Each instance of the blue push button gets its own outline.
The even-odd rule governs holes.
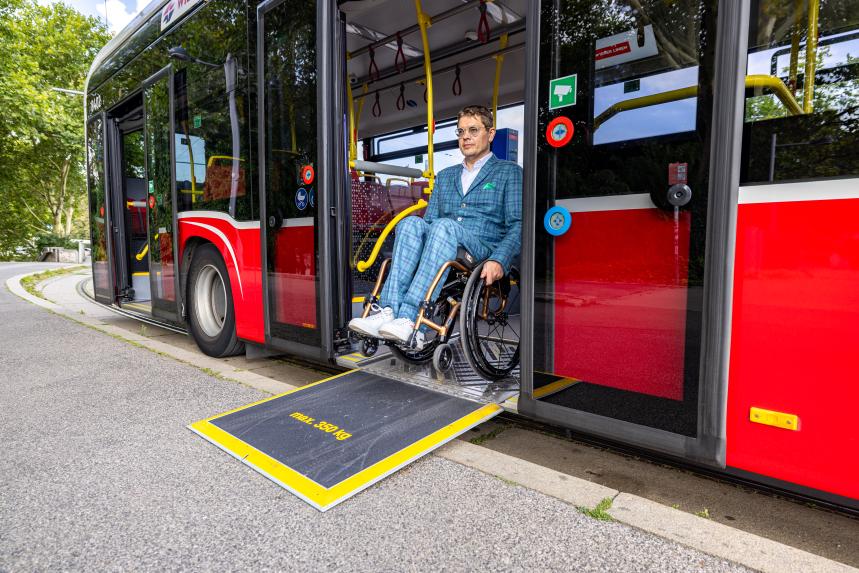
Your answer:
[[[544,217],[544,228],[551,236],[560,236],[566,233],[569,229],[571,225],[571,214],[567,209],[561,206],[555,206],[548,210]]]

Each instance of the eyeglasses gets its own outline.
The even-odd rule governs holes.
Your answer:
[[[472,137],[476,137],[484,127],[479,127],[473,126],[466,129],[460,128],[455,129],[455,134],[458,138],[462,138],[466,133]]]

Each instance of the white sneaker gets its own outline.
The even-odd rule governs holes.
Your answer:
[[[407,318],[397,318],[383,325],[378,331],[379,336],[385,339],[397,342],[406,343],[414,330],[414,321]]]
[[[415,328],[415,323],[411,319],[405,318],[398,318],[385,324],[378,329],[378,335],[385,339],[404,344],[408,342]],[[414,349],[419,350],[423,348],[425,341],[423,333],[418,331],[415,337],[415,341],[416,345]]]
[[[394,320],[393,312],[392,308],[388,307],[382,308],[376,304],[371,304],[371,313],[365,318],[358,317],[351,320],[348,325],[349,329],[369,337],[379,338],[380,334],[379,331],[380,327]]]

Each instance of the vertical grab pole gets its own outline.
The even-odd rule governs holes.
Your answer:
[[[426,81],[427,99],[428,165],[428,169],[423,174],[428,180],[427,194],[431,194],[433,190],[435,177],[433,163],[433,143],[434,131],[433,94],[432,73],[427,29],[432,23],[430,17],[423,12],[421,5],[421,0],[415,0],[417,18],[421,33],[424,55],[424,65]]]
[[[497,128],[497,113],[500,79],[504,58],[504,53],[500,53],[492,57],[496,60],[496,65],[493,89],[492,109],[493,121],[493,127]],[[506,49],[508,44],[508,34],[506,33],[501,35],[499,42],[500,51]]]
[[[349,155],[348,160],[350,169],[354,167],[354,163],[357,158],[357,135],[355,125],[355,103],[353,99],[353,94],[351,84],[351,82],[347,76],[346,86],[347,88],[347,93],[349,120]],[[350,54],[346,54],[347,62],[350,58]]]
[[[794,20],[792,34],[789,73],[789,87],[793,95],[796,95],[798,71],[798,57],[800,44],[801,28],[801,12],[803,4],[803,0],[794,0]],[[778,75],[777,72],[773,75]]]
[[[808,25],[804,82],[803,109],[804,113],[813,113],[813,103],[816,66],[816,61],[818,38],[818,30],[819,0],[809,0]]]

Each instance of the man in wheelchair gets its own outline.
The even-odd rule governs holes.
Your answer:
[[[421,306],[440,269],[449,261],[456,259],[458,251],[463,247],[474,260],[484,261],[480,277],[488,285],[500,280],[510,271],[513,260],[519,253],[521,244],[522,170],[516,163],[497,159],[489,149],[495,133],[491,111],[482,106],[468,106],[459,111],[456,131],[459,147],[464,157],[462,164],[446,168],[437,175],[436,184],[423,218],[412,216],[403,219],[397,226],[391,267],[377,304],[373,304],[367,316],[351,320],[348,328],[366,337],[386,339],[398,345],[407,345],[414,350],[420,350],[425,344],[424,332],[414,327]],[[429,300],[437,299],[445,281],[443,275]]]

